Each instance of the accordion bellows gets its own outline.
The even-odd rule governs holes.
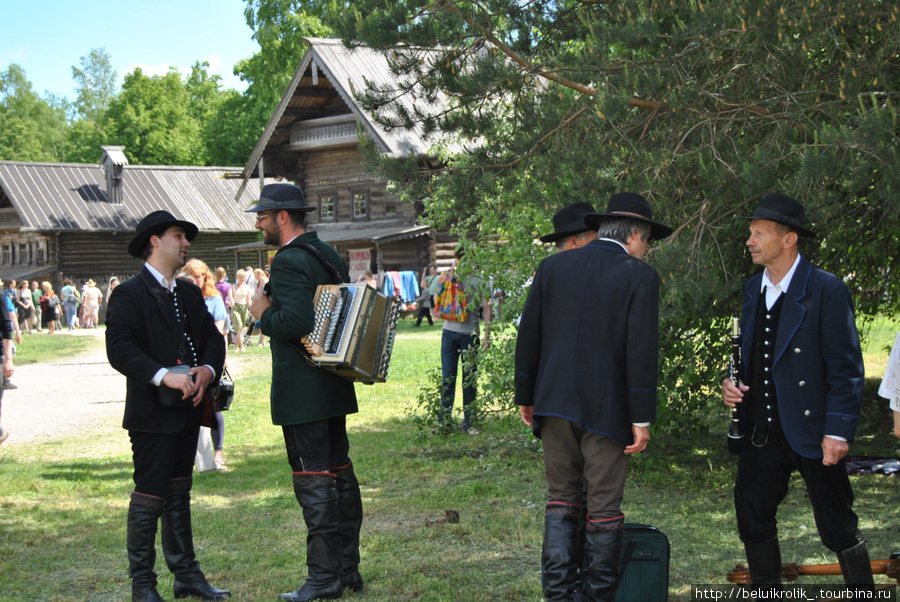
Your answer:
[[[348,380],[367,383],[386,382],[400,308],[399,301],[379,293],[364,283],[355,284],[319,285],[314,296],[315,322],[312,332],[301,340],[312,361],[320,367]]]

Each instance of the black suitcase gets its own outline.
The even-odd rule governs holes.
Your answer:
[[[615,602],[666,602],[668,595],[670,546],[667,537],[655,527],[637,523],[625,523],[623,555],[620,567],[621,579]]]

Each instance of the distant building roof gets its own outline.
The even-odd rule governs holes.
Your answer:
[[[398,86],[398,76],[391,71],[387,60],[381,52],[367,47],[346,48],[339,39],[303,38],[310,48],[300,62],[291,81],[251,154],[241,174],[244,181],[253,176],[261,156],[282,146],[287,147],[290,143],[288,132],[291,125],[301,123],[306,119],[315,119],[317,111],[330,108],[331,96],[338,96],[346,106],[344,112],[350,111],[382,152],[398,157],[416,156],[433,158],[432,146],[436,140],[426,138],[420,125],[411,130],[400,128],[386,129],[360,110],[353,96],[353,90],[360,91],[366,90],[369,82],[374,85]],[[423,110],[423,100],[404,93],[395,100],[413,115],[415,106]],[[433,107],[435,114],[444,108],[443,101]]]
[[[235,169],[220,167],[162,166],[131,165],[124,168],[122,204],[111,204],[106,195],[106,179],[100,165],[0,161],[0,202],[5,205],[5,196],[19,215],[22,229],[42,231],[118,231],[133,230],[138,221],[154,210],[166,209],[178,217],[195,223],[202,231],[249,232],[254,230],[254,218],[245,212],[257,199],[251,194],[244,194],[236,200],[241,181],[224,177]]]

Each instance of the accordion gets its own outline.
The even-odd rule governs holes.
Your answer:
[[[332,372],[345,379],[369,384],[386,381],[401,306],[398,301],[379,293],[364,283],[354,284],[318,285],[314,298],[315,320],[313,331],[300,339],[314,365]]]

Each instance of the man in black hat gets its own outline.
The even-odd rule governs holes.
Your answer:
[[[266,294],[256,298],[250,308],[251,314],[259,320],[262,333],[270,338],[273,365],[270,400],[274,424],[282,426],[288,459],[292,469],[293,488],[307,526],[307,579],[295,592],[281,594],[281,598],[294,602],[342,597],[344,588],[362,591],[363,581],[359,571],[359,536],[362,519],[362,504],[359,486],[349,454],[349,443],[346,430],[346,415],[358,412],[354,383],[308,364],[303,354],[300,339],[312,331],[315,319],[313,299],[318,284],[335,284],[336,279],[326,263],[339,272],[341,282],[349,281],[347,265],[333,248],[305,229],[305,215],[316,208],[306,205],[302,190],[290,183],[264,185],[258,204],[249,211],[257,214],[256,227],[263,232],[264,243],[281,247],[271,262],[271,276]]]
[[[199,230],[194,224],[178,219],[167,211],[155,211],[140,221],[128,249],[129,254],[146,262],[139,273],[111,291],[106,320],[106,344],[109,363],[128,378],[123,427],[128,430],[133,453],[135,487],[130,499],[127,528],[127,545],[133,600],[160,601],[155,570],[157,523],[161,520],[162,547],[167,566],[175,574],[174,593],[177,598],[192,596],[207,600],[221,600],[231,594],[211,586],[201,571],[193,547],[190,507],[193,468],[200,425],[212,426],[212,408],[205,390],[221,376],[225,355],[225,343],[205,305],[200,288],[175,278],[176,271],[185,264],[187,249]]]
[[[806,226],[803,205],[785,194],[767,193],[761,200],[753,216],[737,218],[750,221],[747,244],[753,263],[766,268],[745,283],[742,299],[742,364],[739,370],[743,383],[737,388],[729,378],[721,382],[725,404],[737,408],[743,431],[734,495],[739,534],[744,545],[753,584],[781,584],[781,565],[776,522],[777,507],[787,494],[790,475],[796,469],[804,478],[822,543],[837,554],[846,584],[873,584],[865,539],[857,528],[858,519],[852,508],[853,494],[843,460],[857,428],[863,392],[864,368],[850,292],[840,278],[812,266],[798,251],[798,238],[815,236]]]
[[[650,204],[639,194],[627,192],[611,196],[606,213],[590,213],[584,219],[585,226],[596,231],[598,238],[581,248],[553,255],[542,261],[533,280],[518,331],[515,362],[515,396],[523,419],[543,441],[545,473],[550,498],[545,508],[542,572],[543,591],[547,600],[614,600],[618,585],[624,521],[621,506],[630,455],[643,451],[649,440],[648,424],[655,419],[657,377],[659,277],[655,270],[642,262],[651,242],[671,235],[672,229],[654,221]],[[584,513],[582,474],[586,480],[587,520]]]
[[[555,213],[552,218],[554,232],[540,237],[541,242],[548,243],[555,243],[557,251],[563,251],[582,247],[597,238],[595,229],[588,227],[584,221],[585,216],[595,213],[595,208],[588,202],[579,202],[567,206]]]

